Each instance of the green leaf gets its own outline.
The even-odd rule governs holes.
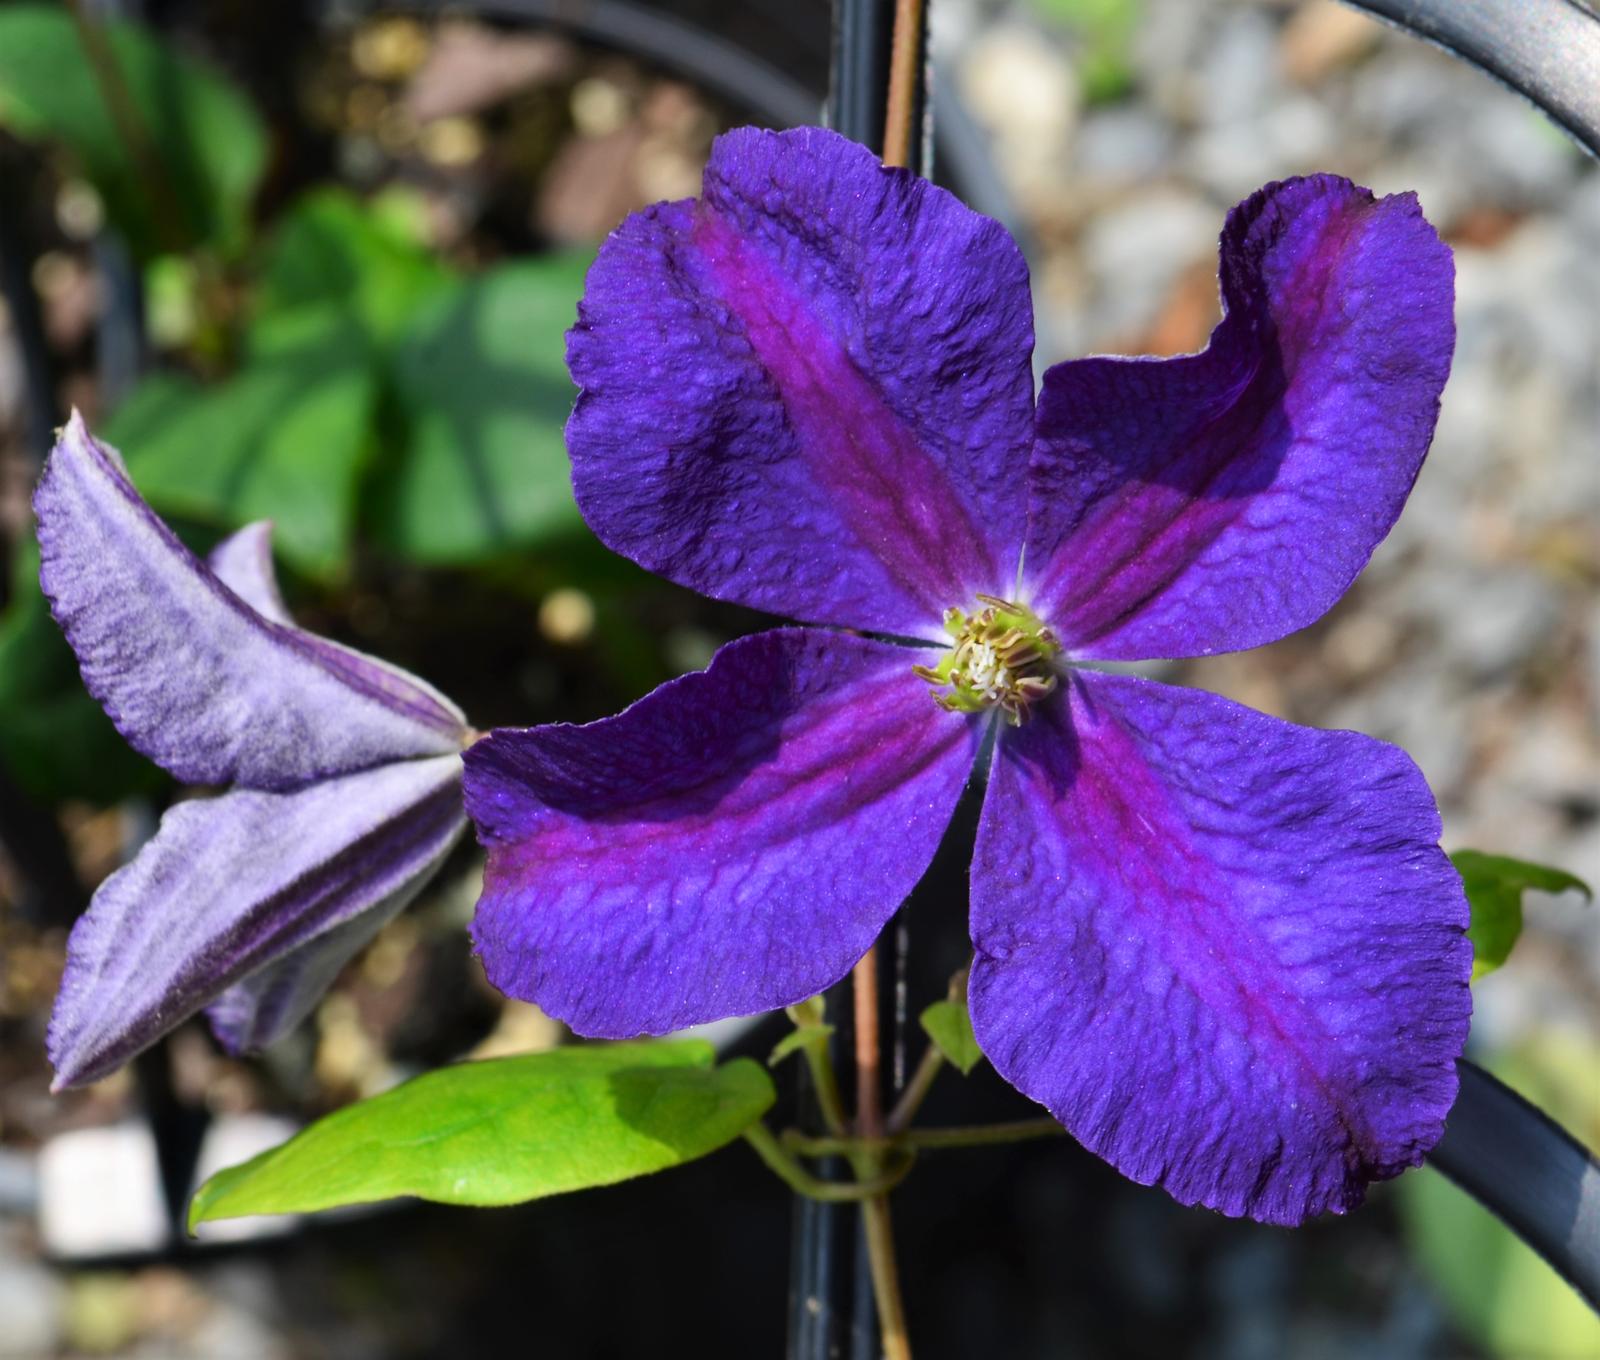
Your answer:
[[[920,1022],[925,1032],[947,1060],[966,1076],[984,1057],[974,1037],[967,1005],[961,1000],[945,1000],[930,1005],[920,1014]]]
[[[304,195],[279,221],[265,258],[256,303],[258,318],[269,319],[279,313],[338,305],[347,310],[377,345],[389,345],[412,319],[421,304],[450,286],[454,275],[405,227],[403,215],[380,201],[368,205],[343,189],[327,188]]]
[[[143,258],[205,242],[228,252],[240,250],[247,239],[251,202],[266,161],[266,135],[254,110],[234,88],[200,63],[169,48],[148,31],[130,23],[111,23],[102,29],[145,134],[162,167],[161,181],[155,184],[120,118],[113,116],[69,13],[54,5],[12,4],[0,7],[0,123],[24,138],[53,140],[67,147],[103,198],[108,213]]]
[[[1590,887],[1582,880],[1565,871],[1522,860],[1463,849],[1452,854],[1451,861],[1461,875],[1471,911],[1471,922],[1468,933],[1475,951],[1472,979],[1476,980],[1502,966],[1520,934],[1523,922],[1522,892],[1531,888],[1555,894],[1573,889],[1592,899]]]
[[[461,1063],[428,1073],[377,1097],[347,1107],[313,1124],[280,1147],[215,1175],[200,1188],[189,1207],[189,1227],[217,1218],[311,1211],[402,1196],[462,1205],[505,1205],[628,1179],[692,1161],[728,1143],[766,1111],[776,1098],[771,1081],[759,1064],[744,1058],[714,1068],[711,1046],[698,1040],[568,1047],[529,1056]]]
[[[54,621],[38,585],[38,552],[31,538],[20,546],[13,569],[11,600],[0,616],[0,759],[28,794],[47,805],[72,797],[104,805],[158,787],[164,778],[158,769],[128,747],[99,706],[83,688],[73,655]]]
[[[231,527],[263,517],[275,521],[275,544],[301,571],[325,578],[339,574],[347,561],[359,479],[370,442],[376,383],[370,351],[357,322],[337,307],[301,309],[254,328],[252,355],[231,379],[209,386],[171,374],[155,375],[141,383],[106,426],[105,436],[123,452],[136,485],[156,509]]]
[[[397,403],[407,431],[401,458],[376,481],[375,532],[392,549],[413,558],[436,563],[465,563],[583,529],[571,492],[563,429],[575,393],[565,370],[563,332],[572,324],[589,256],[569,254],[512,263],[488,271],[423,310],[399,342],[393,373]]]

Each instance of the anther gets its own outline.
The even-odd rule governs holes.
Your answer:
[[[938,689],[933,699],[949,711],[971,713],[999,707],[1011,725],[1019,725],[1029,717],[1031,707],[1053,692],[1058,682],[1051,660],[1062,650],[1054,634],[1026,606],[991,595],[978,595],[982,609],[971,616],[956,608],[945,611],[944,626],[955,642],[937,667],[913,666],[913,673]]]

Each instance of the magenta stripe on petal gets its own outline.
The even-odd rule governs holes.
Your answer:
[[[931,637],[945,609],[1013,586],[1023,528],[1032,403],[1031,312],[1025,265],[1003,228],[914,176],[882,168],[865,149],[818,128],[775,133],[746,129],[718,139],[699,203],[662,204],[625,221],[597,257],[569,346],[569,364],[582,392],[567,430],[579,506],[601,539],[648,568],[711,595],[799,619]]]
[[[673,680],[616,717],[588,725],[496,731],[467,751],[467,805],[488,853],[485,889],[471,930],[491,980],[502,992],[535,1002],[582,1034],[612,1038],[654,1033],[800,1001],[838,980],[870,945],[929,864],[972,766],[981,722],[940,711],[910,666],[932,659],[923,651],[807,629],[788,629],[744,638],[721,649],[708,670]]]
[[[1423,778],[1402,751],[1358,734],[1298,728],[1215,697],[1128,677],[1075,673],[1065,704],[1047,706],[1037,721],[1005,735],[996,756],[973,864],[971,1009],[979,1043],[1005,1079],[1046,1106],[1086,1146],[1139,1183],[1160,1183],[1177,1199],[1284,1225],[1360,1203],[1366,1184],[1418,1164],[1441,1134],[1470,1013],[1467,914],[1459,880],[1437,845],[1439,817]]]
[[[1058,365],[1046,374],[1039,402],[1026,562],[1030,598],[1075,655],[1110,659],[1200,655],[1267,643],[1316,620],[1342,595],[1395,521],[1414,482],[1431,439],[1454,345],[1452,260],[1411,195],[1379,199],[1335,176],[1318,176],[1266,187],[1231,212],[1220,245],[1225,316],[1203,353],[1166,360],[1097,358]]]
[[[265,617],[238,596],[176,538],[139,497],[114,451],[97,443],[76,414],[60,436],[35,495],[43,588],[79,662],[86,685],[131,744],[185,782],[281,788],[402,758],[445,754],[459,749],[466,732],[460,711],[432,689],[399,670]],[[230,569],[241,569],[243,543],[223,557]]]

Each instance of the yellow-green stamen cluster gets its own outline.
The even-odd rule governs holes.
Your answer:
[[[984,608],[971,616],[955,608],[946,611],[943,624],[956,643],[936,667],[914,666],[915,673],[940,690],[933,697],[941,706],[952,712],[975,713],[998,707],[1014,727],[1027,719],[1032,705],[1049,695],[1059,682],[1051,661],[1062,649],[1052,632],[1025,606],[993,596],[978,595]]]

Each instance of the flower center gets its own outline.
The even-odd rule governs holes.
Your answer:
[[[956,642],[936,667],[914,666],[914,672],[937,689],[933,699],[948,711],[972,713],[999,707],[1013,727],[1028,719],[1031,706],[1052,693],[1059,682],[1051,660],[1063,649],[1053,633],[1026,606],[989,595],[977,596],[984,608],[971,616],[956,608],[945,611],[944,627]]]

